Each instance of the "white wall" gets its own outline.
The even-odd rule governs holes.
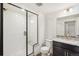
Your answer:
[[[58,13],[60,12],[56,12],[52,13],[45,15],[45,39],[51,39],[56,37],[56,18],[58,17]]]

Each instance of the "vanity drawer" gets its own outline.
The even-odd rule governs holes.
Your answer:
[[[53,46],[55,46],[63,48],[69,50],[76,52],[79,52],[79,46],[72,45],[64,43],[53,41]]]

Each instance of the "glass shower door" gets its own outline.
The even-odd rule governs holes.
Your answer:
[[[4,25],[3,24],[4,31],[3,29],[4,33],[3,32],[4,36],[3,34],[4,38],[4,55],[9,55],[7,56],[11,55],[15,55],[13,56],[18,55],[24,55],[22,56],[26,55],[30,55],[34,53],[34,47],[38,42],[38,15],[30,11],[26,10],[25,10],[21,8],[16,5],[12,4],[8,3],[10,4],[5,3],[3,7],[4,9],[3,15],[4,17],[4,23],[3,21]]]
[[[38,27],[38,22],[37,15],[33,13],[29,12],[28,13],[28,55],[35,53],[34,52],[34,45],[38,43],[38,30],[37,25]]]
[[[4,41],[4,45],[3,43],[4,47],[3,45],[4,51],[4,55],[7,56],[13,55],[14,56],[26,56],[26,37],[25,33],[26,29],[26,11],[22,9],[10,4],[4,3],[3,7],[4,9],[3,13],[4,19],[3,17],[4,20],[3,25],[4,23],[3,28],[3,32],[4,36],[3,34],[4,40],[3,38]]]

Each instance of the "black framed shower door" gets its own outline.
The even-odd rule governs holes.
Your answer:
[[[26,35],[25,33],[26,37],[26,56],[28,56],[34,53],[34,49],[35,45],[37,45],[39,43],[38,40],[39,42],[38,37],[38,14],[35,13],[25,9],[24,10],[26,11],[26,33],[25,31]],[[29,41],[28,33],[28,29],[29,31],[28,26],[28,21],[29,21],[28,17],[28,13],[31,13],[37,16],[37,41],[34,45],[33,43],[33,49],[32,53],[28,54],[28,42],[29,44],[28,39]],[[1,28],[0,27],[1,35],[0,33],[1,42],[0,40],[1,45],[2,46],[0,46],[2,50],[1,49],[2,53],[3,56],[3,11],[4,7],[3,9],[3,4],[1,4],[2,8],[1,6],[1,15],[2,19],[0,20],[1,22],[0,21],[1,26],[0,24]],[[23,8],[20,7],[11,3],[6,3],[10,5],[11,5],[20,9],[24,9]]]

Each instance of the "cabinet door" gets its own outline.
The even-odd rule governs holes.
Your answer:
[[[77,52],[69,51],[68,54],[68,56],[79,56],[79,53]]]
[[[53,55],[56,56],[65,56],[66,54],[65,50],[63,48],[54,46],[53,49]]]

